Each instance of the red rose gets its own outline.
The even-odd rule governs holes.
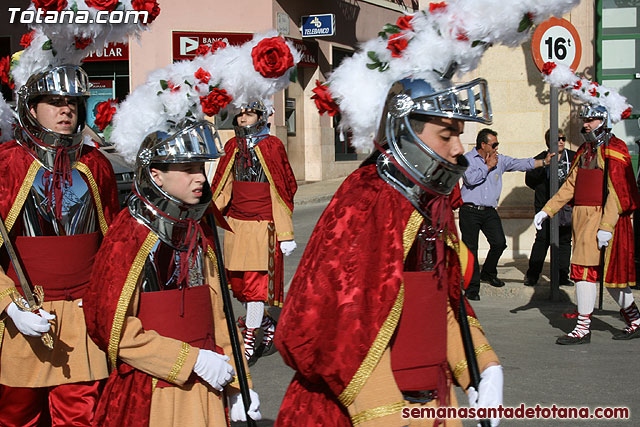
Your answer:
[[[339,107],[335,101],[332,97],[330,92],[328,86],[323,84],[318,80],[316,80],[316,87],[311,91],[315,94],[310,98],[313,99],[320,114],[328,113],[328,115],[333,117],[335,114],[339,112]]]
[[[222,40],[215,40],[211,45],[211,51],[212,53],[219,49],[222,49],[227,47],[227,43]]]
[[[429,12],[433,14],[436,11],[443,11],[445,10],[447,6],[446,2],[442,2],[438,3],[431,3],[429,6]]]
[[[9,56],[0,59],[0,82],[7,85],[9,88],[14,89],[15,85],[12,79],[10,72],[10,63],[11,61]]]
[[[582,84],[581,80],[579,80],[574,84],[573,89],[577,90],[581,88]]]
[[[85,2],[87,6],[92,7],[99,10],[113,11],[118,3],[118,0],[85,0]]]
[[[212,116],[218,114],[220,110],[228,105],[232,100],[231,96],[227,94],[226,90],[222,89],[215,88],[205,97],[200,97],[200,102],[202,106],[203,112],[208,116]]]
[[[33,2],[36,9],[41,9],[45,11],[61,11],[67,7],[67,0],[34,0]]]
[[[81,50],[85,49],[87,47],[93,42],[92,38],[88,37],[89,38],[81,38],[77,36],[75,36],[75,48]]]
[[[254,68],[265,78],[276,78],[284,75],[286,71],[294,65],[293,58],[289,48],[281,37],[274,37],[261,40],[252,50],[252,55]]]
[[[171,93],[172,93],[176,92],[180,90],[180,85],[176,85],[174,84],[170,81],[167,82],[167,87],[169,88]]]
[[[160,8],[155,0],[132,0],[132,7],[137,11],[148,11],[148,19],[146,23],[147,25],[154,21],[160,12]]]
[[[201,68],[199,68],[194,75],[196,79],[203,83],[208,83],[210,79],[211,75],[210,73],[205,70]]]
[[[457,40],[460,41],[467,41],[469,40],[465,33],[459,32],[456,37]]]
[[[30,31],[30,32],[25,34],[21,37],[20,44],[22,47],[26,48],[30,45],[33,40],[35,32],[35,30]]]
[[[210,46],[205,44],[200,44],[196,50],[195,53],[196,56],[203,56],[210,52]]]
[[[621,119],[628,119],[626,118],[630,117],[632,111],[632,107],[628,107],[627,109],[623,111],[621,115]]]
[[[413,28],[410,22],[413,18],[413,15],[404,15],[397,19],[396,26],[400,28],[402,30],[409,30],[413,31]]]
[[[554,68],[555,69],[557,65],[557,64],[553,62],[545,62],[542,69],[542,73],[546,75],[550,75]]]
[[[390,36],[387,46],[387,49],[391,50],[391,56],[397,58],[402,57],[402,51],[406,49],[408,45],[408,40],[405,34],[401,33],[397,33]]]
[[[117,101],[114,99],[110,99],[106,101],[101,102],[96,105],[96,116],[94,122],[97,127],[102,131],[109,125],[116,111],[116,107]]]
[[[598,95],[597,89],[594,87],[593,87],[589,90],[589,94],[592,96],[597,97]]]

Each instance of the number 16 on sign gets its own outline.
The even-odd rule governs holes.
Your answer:
[[[537,67],[541,70],[545,62],[553,62],[565,65],[574,70],[578,67],[581,57],[581,42],[578,34],[574,26],[568,21],[564,19],[552,18],[537,26],[532,39],[532,54]]]

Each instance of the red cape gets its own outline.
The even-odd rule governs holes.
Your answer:
[[[124,363],[117,360],[119,343],[126,313],[148,255],[159,237],[131,216],[128,209],[123,209],[112,225],[96,257],[90,284],[83,299],[83,307],[88,333],[96,344],[107,353],[112,370],[99,403],[93,423],[102,427],[127,425],[133,427],[148,426],[149,421],[152,386],[152,377]],[[202,225],[207,237],[211,236],[210,228]],[[211,257],[213,244],[209,243],[209,253]]]
[[[283,144],[277,137],[269,135],[256,145],[256,151],[269,182],[275,189],[278,195],[286,205],[291,212],[294,206],[293,201],[297,186],[296,180],[288,160],[287,154]],[[238,148],[237,138],[233,137],[225,145],[224,149],[226,154],[221,158],[216,170],[211,186],[213,190],[213,201],[217,198],[232,171],[233,166]]]
[[[402,279],[404,259],[414,240],[422,218],[406,198],[379,178],[374,164],[359,169],[346,179],[320,218],[306,248],[288,293],[276,333],[276,345],[286,363],[297,371],[280,408],[277,425],[315,425],[317,420],[330,420],[331,425],[352,425],[345,409],[362,387],[354,384],[361,380],[364,366],[377,363],[393,334],[402,309],[403,294]],[[466,266],[473,265],[473,259],[459,242],[452,213],[449,208],[446,256],[450,303],[457,314],[461,297],[461,262]],[[471,307],[467,305],[468,314],[474,316]]]
[[[21,146],[15,140],[0,145],[0,196],[0,214],[9,230],[14,226],[31,187],[36,174],[41,165]],[[101,230],[104,235],[120,208],[118,200],[117,187],[113,170],[111,165],[104,155],[91,146],[83,145],[81,155],[74,166],[80,171],[90,190],[97,210]]]

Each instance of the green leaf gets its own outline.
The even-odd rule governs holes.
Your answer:
[[[104,129],[103,134],[103,138],[105,141],[109,141],[111,136],[112,130],[113,128],[111,124],[110,124]]]
[[[377,63],[380,62],[376,52],[374,51],[368,51],[367,54],[368,57],[373,61]]]
[[[386,32],[382,31],[378,33],[378,36],[386,40],[388,38]]]
[[[472,48],[477,47],[477,46],[487,44],[484,41],[480,40],[476,40],[472,42],[471,46]]]
[[[54,55],[54,58],[57,54],[57,51],[55,49],[51,49],[53,57]]]
[[[158,97],[160,95],[163,94],[163,91],[158,91],[157,94]]]
[[[385,24],[383,28],[383,31],[387,33],[394,34],[399,33],[402,31],[401,30],[397,25],[391,24]]]
[[[289,78],[290,82],[294,83],[297,82],[298,74],[298,72],[297,67],[294,67],[291,72]]]
[[[530,14],[526,14],[525,13],[519,24],[518,30],[516,31],[520,32],[523,32],[529,29],[533,24],[533,22],[530,17]]]
[[[160,84],[163,90],[166,90],[169,86],[167,81],[165,80],[160,80]]]
[[[372,69],[370,70],[377,69],[379,67],[379,63],[373,64],[369,63],[365,65],[368,67],[366,68]]]
[[[609,91],[605,93],[604,96],[609,96],[610,92]]]
[[[184,83],[190,87],[193,87],[192,83],[191,85],[187,80],[184,80]]]
[[[42,46],[42,50],[51,50],[52,48],[52,42],[49,38]]]
[[[387,71],[389,67],[389,63],[387,62],[385,62],[380,64],[379,71],[382,72]]]
[[[71,10],[75,13],[79,12],[78,11],[78,9],[77,2],[74,2],[71,7]]]

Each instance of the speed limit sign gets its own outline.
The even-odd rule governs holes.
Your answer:
[[[537,67],[541,72],[545,62],[553,62],[565,65],[575,71],[580,63],[582,46],[579,36],[575,28],[570,22],[565,19],[559,19],[554,17],[540,24],[536,29],[532,38],[532,56]]]

